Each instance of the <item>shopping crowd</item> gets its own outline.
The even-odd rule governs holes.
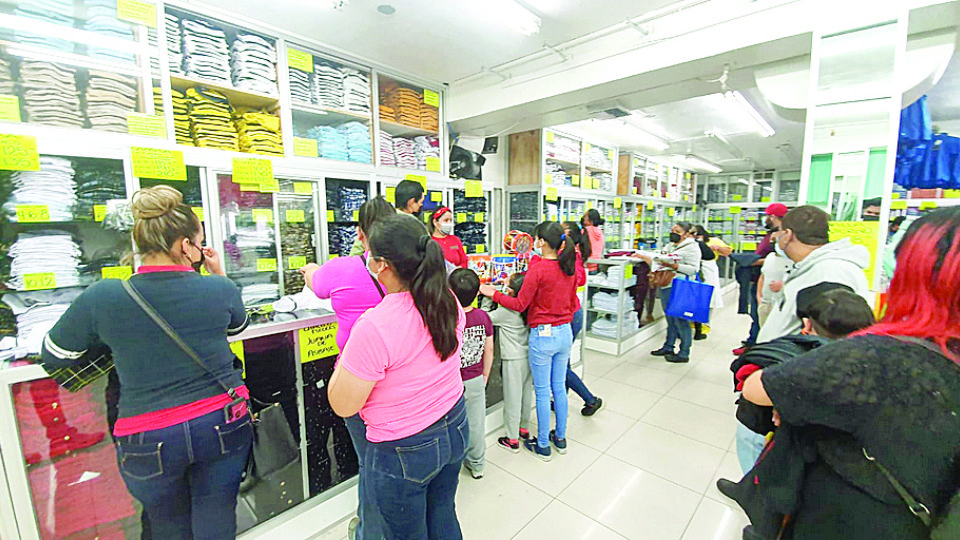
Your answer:
[[[665,313],[679,294],[676,278],[691,277],[714,287],[705,310],[722,306],[719,258],[737,257],[741,312],[750,314],[754,326],[732,364],[735,391],[739,392],[737,447],[745,477],[720,481],[720,489],[742,506],[752,520],[744,538],[926,538],[952,531],[948,507],[960,482],[960,209],[938,210],[901,229],[885,314],[877,324],[866,301],[868,253],[847,240],[829,241],[829,215],[812,206],[789,209],[775,203],[766,210],[769,234],[751,257],[733,256],[731,247],[689,222],[672,224],[669,243],[657,252],[639,252],[638,313],[642,316],[657,288]],[[496,446],[548,461],[567,452],[568,388],[584,399],[581,415],[592,416],[604,405],[570,368],[571,349],[585,322],[577,291],[597,269],[585,261],[603,256],[602,218],[592,209],[578,222],[538,224],[528,268],[497,284],[486,284],[469,268],[448,207],[437,208],[425,225],[418,218],[425,192],[415,181],[398,185],[393,204],[378,196],[360,207],[357,245],[349,256],[301,268],[307,286],[318,298],[329,298],[338,322],[336,341],[341,352],[327,387],[330,406],[345,422],[360,462],[358,515],[350,524],[350,539],[461,539],[454,499],[463,467],[478,481],[485,475],[486,388],[498,339],[504,388],[504,432]],[[203,228],[178,191],[162,186],[142,190],[133,197],[134,237],[141,265],[129,281],[103,280],[85,290],[45,338],[42,358],[49,368],[75,366],[88,350],[104,344],[112,349],[119,382],[118,418],[113,428],[120,470],[131,494],[142,503],[151,538],[217,540],[236,537],[235,505],[254,436],[246,387],[225,337],[242,331],[249,322],[237,286],[225,276],[217,251],[204,245]],[[708,327],[668,315],[666,341],[652,354],[674,363],[690,362],[693,341],[706,338]],[[167,333],[149,311],[153,310],[170,325]],[[531,410],[536,410],[536,433],[530,432]]]

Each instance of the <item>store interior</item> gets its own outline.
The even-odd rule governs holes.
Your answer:
[[[36,361],[45,334],[84,288],[102,279],[124,279],[132,275],[129,198],[139,189],[164,184],[179,189],[203,224],[207,244],[223,253],[226,273],[240,288],[253,325],[231,343],[254,398],[280,403],[301,450],[302,469],[291,477],[289,497],[239,509],[240,539],[311,538],[355,512],[357,461],[341,420],[332,412],[325,392],[337,354],[332,308],[305,291],[300,267],[350,255],[362,203],[381,195],[393,204],[398,183],[409,179],[425,186],[423,221],[439,206],[450,206],[471,267],[491,283],[529,263],[532,228],[542,221],[578,222],[592,208],[602,216],[607,255],[661,249],[676,221],[696,223],[740,253],[753,252],[766,234],[763,212],[770,203],[815,205],[830,213],[836,233],[868,247],[874,262],[867,275],[879,299],[890,281],[883,264],[892,219],[916,216],[960,201],[960,78],[960,2],[911,1],[880,9],[845,8],[825,21],[801,2],[756,3],[744,0],[607,2],[513,0],[382,3],[336,0],[314,2],[227,0],[12,0],[0,3],[0,276],[0,540],[139,539],[141,507],[126,491],[114,459],[102,378],[75,394],[59,387]],[[591,358],[625,358],[664,330],[663,310],[626,257],[604,258],[579,294],[586,312],[584,336],[576,342],[572,362],[589,382]],[[496,364],[487,392],[489,434],[499,430],[503,389]],[[725,256],[719,261],[724,291],[734,291],[734,265]]]

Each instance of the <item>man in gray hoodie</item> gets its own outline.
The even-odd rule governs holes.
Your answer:
[[[773,310],[760,332],[758,342],[762,343],[784,336],[799,333],[803,325],[796,315],[797,292],[826,281],[846,285],[869,302],[870,290],[864,270],[870,266],[870,253],[865,247],[852,244],[847,238],[829,243],[829,214],[813,206],[801,206],[789,212],[783,219],[780,231],[774,234],[775,249],[793,263],[787,271],[783,286],[784,298]]]

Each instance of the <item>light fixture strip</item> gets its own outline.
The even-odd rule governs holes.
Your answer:
[[[736,91],[728,91],[724,96],[726,99],[736,103],[741,112],[747,116],[756,126],[756,132],[764,137],[769,137],[775,134],[776,132],[757,110],[748,102],[740,92]]]

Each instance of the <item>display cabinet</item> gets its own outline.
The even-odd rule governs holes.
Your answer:
[[[494,213],[492,191],[484,190],[482,184],[468,189],[451,189],[452,209],[455,215],[455,234],[462,242],[467,254],[493,254],[491,250],[499,247],[494,245],[493,226],[493,219]]]
[[[440,124],[441,92],[379,74],[378,79],[378,121],[379,131],[377,135],[378,162],[381,166],[428,171],[438,173],[442,171],[443,150],[441,145]]]
[[[585,316],[585,347],[618,356],[639,345],[640,322],[638,313],[634,308],[635,301],[630,289],[636,286],[638,277],[634,275],[635,259],[618,258],[608,259],[592,258],[587,261],[599,267],[599,272],[588,276],[586,292],[586,301],[583,305]]]
[[[353,245],[357,238],[357,229],[359,225],[359,209],[370,197],[370,182],[362,180],[331,178],[325,178],[325,213],[328,243],[327,247],[329,257],[348,256]]]

